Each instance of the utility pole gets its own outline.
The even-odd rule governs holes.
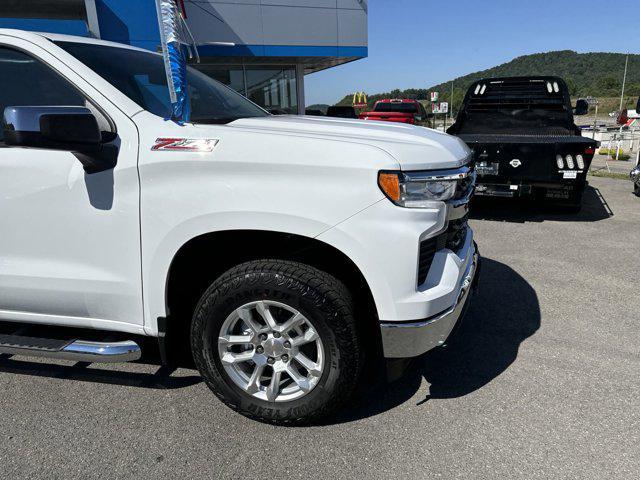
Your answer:
[[[625,63],[625,67],[624,71],[622,88],[620,104],[620,111],[622,110],[623,104],[624,93],[626,81],[628,62],[629,55],[627,52]]]
[[[452,118],[453,104],[454,87],[454,83],[452,80],[451,85],[451,95],[449,109],[449,117],[451,121],[452,125],[453,123],[453,116]]]
[[[595,139],[595,135],[597,126],[598,105],[598,101],[596,98],[595,103],[595,111],[594,118],[593,133],[592,138]]]
[[[629,55],[627,52],[625,63],[625,67],[624,71],[622,88],[620,104],[620,114],[622,111],[624,99],[624,93],[626,81],[628,62]],[[620,146],[620,140],[618,140],[616,155],[616,160],[620,159],[619,158]],[[620,137],[622,137],[623,125],[621,125],[620,128]]]

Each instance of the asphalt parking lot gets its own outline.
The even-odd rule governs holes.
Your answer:
[[[537,209],[527,204],[483,202],[474,206],[473,225],[484,261],[480,289],[456,342],[424,357],[398,382],[363,393],[344,415],[325,425],[307,428],[280,428],[253,422],[232,412],[214,398],[193,370],[180,370],[167,377],[150,365],[132,365],[75,367],[65,362],[50,364],[22,357],[0,358],[0,478],[334,478],[638,478],[640,460],[640,198],[633,197],[629,181],[592,177],[584,209],[578,216]]]

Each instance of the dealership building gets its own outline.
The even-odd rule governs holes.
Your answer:
[[[187,23],[194,37],[201,58],[200,63],[194,66],[206,74],[230,86],[267,109],[284,113],[304,113],[304,75],[366,57],[368,40],[368,0],[184,0]],[[132,45],[154,51],[160,51],[160,40],[154,0],[1,0],[0,5],[0,28],[13,28],[88,36]]]

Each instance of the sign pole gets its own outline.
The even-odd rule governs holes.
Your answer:
[[[622,87],[620,103],[620,112],[622,112],[624,100],[624,94],[627,74],[628,60],[629,55],[627,52],[625,63],[625,64]],[[619,157],[620,147],[620,141],[618,141],[616,152],[616,159],[617,161]],[[623,125],[621,125],[620,128],[620,135],[622,135],[623,129]]]
[[[433,116],[433,129],[436,130],[437,128],[437,117],[438,109],[436,106],[437,101],[439,96],[438,92],[430,92],[431,108]]]
[[[451,93],[450,104],[449,109],[450,107],[449,113],[449,117],[453,124],[452,110],[453,104],[454,87],[454,83],[452,80],[451,85]]]

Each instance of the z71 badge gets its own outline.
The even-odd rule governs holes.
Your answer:
[[[218,142],[218,139],[197,139],[175,138],[157,138],[155,145],[150,149],[153,151],[182,151],[187,152],[204,153],[213,151]]]
[[[520,160],[518,159],[513,159],[510,163],[510,164],[513,168],[517,168],[518,167],[522,164]]]

